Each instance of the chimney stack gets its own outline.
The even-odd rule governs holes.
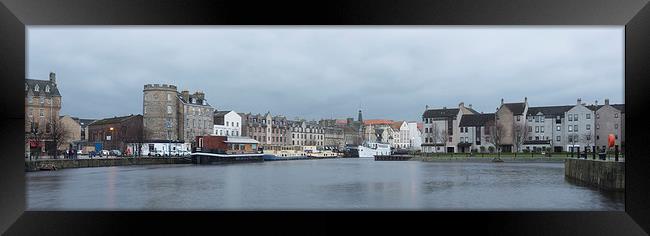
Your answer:
[[[605,99],[605,105],[609,105],[609,99]]]
[[[505,104],[504,103],[504,99],[502,97],[501,101],[501,105]]]
[[[578,98],[577,101],[577,105],[581,105],[581,98]]]
[[[49,81],[55,84],[53,85],[56,85],[56,74],[54,72],[50,72],[49,75]]]
[[[527,97],[525,97],[524,100],[525,103],[527,103]]]
[[[429,106],[427,104],[425,107],[425,110],[429,110]]]
[[[472,104],[469,104],[469,108],[471,109],[472,108]]]
[[[460,102],[459,105],[459,107],[464,107],[464,102]]]
[[[598,105],[598,101],[596,99],[594,105],[597,106]]]
[[[189,91],[187,90],[183,90],[181,93],[182,98],[186,101],[189,102]]]

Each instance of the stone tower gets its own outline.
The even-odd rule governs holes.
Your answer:
[[[358,121],[362,123],[363,123],[362,115],[362,111],[360,109],[358,112]]]
[[[145,84],[143,91],[143,124],[145,137],[144,138],[148,140],[180,140],[178,123],[179,119],[179,113],[178,109],[179,105],[177,87],[173,85],[161,84]]]

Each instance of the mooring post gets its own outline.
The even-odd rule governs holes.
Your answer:
[[[618,145],[615,145],[615,161],[618,162],[619,158],[619,150]]]
[[[596,158],[596,146],[592,146],[592,159],[595,160]]]

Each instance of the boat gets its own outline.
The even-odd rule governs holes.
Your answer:
[[[279,150],[263,150],[263,158],[265,161],[288,160],[310,159],[309,157],[302,147],[298,146],[284,146],[279,148]]]
[[[54,164],[48,163],[49,164],[41,165],[39,169],[43,171],[50,171],[57,170],[57,168]]]
[[[389,144],[373,142],[367,142],[362,145],[358,146],[358,156],[361,158],[374,158],[375,155],[390,155],[391,153],[391,148]]]

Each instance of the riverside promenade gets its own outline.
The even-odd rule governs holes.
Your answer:
[[[45,167],[49,167],[53,166],[57,169],[77,168],[98,167],[116,166],[139,165],[173,164],[191,164],[191,160],[189,158],[177,157],[103,157],[99,158],[95,157],[91,158],[72,159],[41,159],[33,161],[25,161],[25,172],[38,171]]]

